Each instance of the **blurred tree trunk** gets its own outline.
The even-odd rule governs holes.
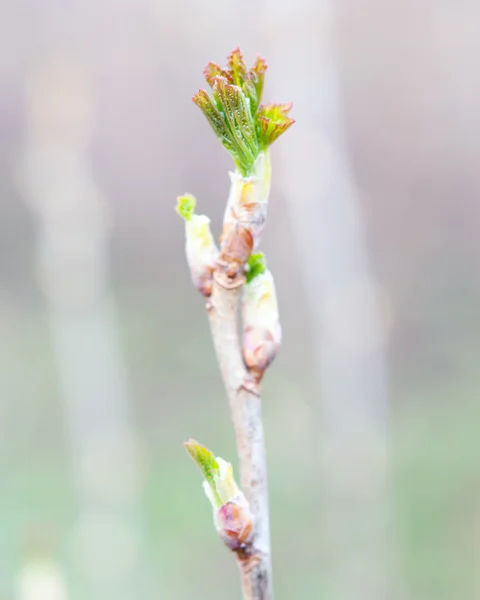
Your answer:
[[[140,592],[139,556],[141,540],[139,525],[137,459],[130,403],[127,394],[127,382],[110,283],[108,246],[111,220],[107,204],[92,178],[88,157],[88,147],[92,123],[91,117],[92,101],[87,75],[81,66],[65,57],[44,63],[33,73],[27,93],[27,134],[20,174],[22,190],[37,219],[38,239],[36,262],[40,286],[46,297],[60,392],[63,406],[78,506],[77,521],[69,537],[77,583],[84,596],[94,600],[129,600]]]
[[[325,553],[329,562],[321,565],[325,596],[332,600],[385,600],[392,597],[388,592],[389,557],[388,498],[386,463],[388,395],[385,348],[385,323],[382,319],[383,295],[375,280],[367,253],[361,210],[348,160],[332,38],[332,7],[330,2],[309,0],[277,2],[265,0],[265,20],[268,24],[267,54],[273,67],[269,72],[276,97],[294,99],[292,115],[298,121],[276,150],[282,166],[276,168],[273,180],[286,198],[298,247],[298,255],[309,307],[315,347],[321,417],[319,435],[321,463],[323,524],[325,528],[319,537],[325,541]]]

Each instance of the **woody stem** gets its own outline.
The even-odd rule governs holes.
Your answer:
[[[238,558],[241,571],[244,600],[273,600],[273,590],[271,569],[267,472],[261,404],[258,386],[244,366],[239,339],[237,317],[241,286],[233,288],[222,285],[222,279],[216,272],[212,294],[207,305],[207,309],[214,346],[229,401],[236,438],[241,476],[241,487],[249,503],[254,520],[253,534],[242,556]]]

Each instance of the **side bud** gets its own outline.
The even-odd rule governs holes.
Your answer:
[[[218,253],[210,228],[210,219],[205,215],[198,215],[194,212],[196,201],[192,195],[187,194],[178,198],[176,211],[185,220],[186,252],[187,260],[189,267],[193,284],[196,288],[203,296],[208,297],[211,295],[213,282],[213,273]]]
[[[281,342],[281,330],[276,293],[273,276],[265,267],[258,255],[252,255],[249,264],[249,270],[247,274],[247,282],[244,286],[242,304],[243,332],[243,357],[246,366],[259,383],[263,377],[265,371],[275,358]]]
[[[205,479],[203,486],[206,494],[212,506],[215,527],[220,537],[229,549],[238,553],[243,553],[251,539],[253,528],[253,518],[247,501],[244,495],[238,487],[233,477],[232,465],[219,457],[215,457],[212,452],[194,440],[190,440],[184,444],[187,451],[200,469]]]

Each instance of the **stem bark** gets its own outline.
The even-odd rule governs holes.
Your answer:
[[[229,401],[236,438],[241,477],[241,488],[249,503],[254,520],[253,536],[242,554],[237,554],[242,577],[243,592],[244,600],[273,600],[273,590],[271,570],[268,494],[266,459],[263,425],[259,387],[244,365],[238,333],[238,307],[241,285],[233,288],[222,285],[222,277],[215,273],[212,295],[207,304],[207,309],[214,346]]]

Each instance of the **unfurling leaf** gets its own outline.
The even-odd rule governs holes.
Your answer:
[[[230,83],[234,82],[232,80],[231,74],[227,71],[223,69],[216,63],[212,62],[208,63],[203,72],[206,80],[210,87],[213,87],[214,82],[214,78],[219,76],[226,78]]]
[[[251,170],[259,151],[259,147],[254,122],[248,105],[248,101],[240,88],[235,85],[231,84],[223,77],[214,77],[213,96],[217,107],[221,107],[224,118],[224,123],[228,131],[227,135],[229,144],[231,148],[230,152],[237,166],[241,172],[246,174]]]
[[[238,487],[233,477],[233,470],[232,465],[219,457],[215,457],[211,451],[191,438],[185,445],[188,452],[200,469],[205,479],[205,491],[214,508],[219,508],[236,497],[239,493]]]
[[[258,116],[261,132],[261,142],[263,147],[265,148],[269,146],[293,124],[295,120],[287,116],[293,105],[292,102],[287,104],[274,104],[261,106],[259,110]]]
[[[212,452],[191,438],[189,441],[185,442],[185,448],[199,468],[211,489],[216,505],[221,506],[222,502],[216,488],[216,480],[220,473],[220,468],[216,459]]]
[[[240,48],[235,48],[229,55],[227,59],[227,63],[229,68],[229,72],[235,85],[241,87],[245,80],[247,73],[247,69],[243,55]]]
[[[199,90],[192,98],[193,102],[200,108],[217,136],[222,142],[226,148],[231,153],[234,149],[234,142],[231,133],[228,128],[223,117],[220,113],[210,97],[205,90]]]
[[[264,75],[267,68],[267,65],[265,61],[262,57],[257,57],[254,66],[248,72],[242,88],[246,96],[250,99],[252,112],[255,115],[260,104],[263,91],[264,79]]]

